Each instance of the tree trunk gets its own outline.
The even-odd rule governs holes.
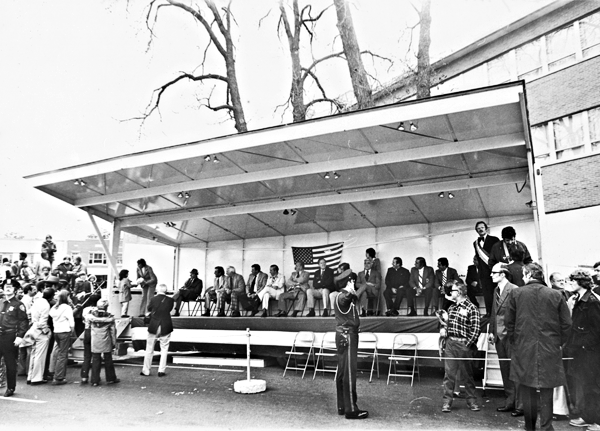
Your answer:
[[[358,43],[352,20],[352,16],[346,0],[334,0],[337,16],[337,24],[348,66],[354,93],[357,100],[358,109],[363,109],[373,106],[372,90],[371,90],[361,57],[360,49]]]
[[[300,60],[300,46],[301,18],[298,4],[298,0],[293,0],[293,13],[294,25],[292,30],[286,13],[283,0],[281,0],[280,5],[281,17],[288,41],[292,63],[292,79],[290,95],[290,101],[292,105],[293,118],[293,122],[298,122],[306,120],[306,107],[304,103],[304,83],[301,63]]]
[[[417,99],[425,98],[430,96],[432,73],[429,51],[431,42],[430,32],[431,28],[431,15],[430,11],[431,5],[431,0],[423,0],[420,15],[420,19],[419,42],[417,58],[418,59],[417,68],[416,91],[416,95]]]

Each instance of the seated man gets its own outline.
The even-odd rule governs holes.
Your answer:
[[[335,290],[333,270],[327,267],[325,258],[321,258],[318,263],[320,268],[314,273],[313,280],[313,286],[308,289],[307,294],[307,302],[309,310],[307,317],[315,317],[314,307],[315,299],[323,299],[323,317],[329,317],[329,307],[330,309],[329,297],[330,293]]]
[[[458,275],[457,271],[453,268],[449,267],[449,262],[447,258],[443,257],[438,259],[437,264],[438,268],[435,272],[435,277],[434,288],[431,295],[432,307],[433,312],[437,311],[439,306],[439,301],[440,291],[443,298],[442,310],[443,309],[447,311],[452,302],[445,298],[445,287],[448,287],[449,282],[456,281],[462,281]],[[429,304],[426,302],[426,311]],[[451,282],[449,286],[453,286]]]
[[[277,265],[274,264],[270,266],[270,275],[263,289],[258,291],[257,295],[260,301],[262,302],[263,312],[260,317],[267,317],[269,306],[270,297],[279,301],[280,295],[284,293],[285,285],[286,281],[284,276],[278,273],[279,269]]]
[[[289,280],[286,284],[287,288],[286,292],[280,295],[278,306],[279,310],[276,317],[286,317],[288,306],[287,302],[290,301],[295,304],[294,311],[291,317],[296,317],[298,313],[302,313],[306,300],[306,292],[308,288],[309,273],[304,270],[304,264],[301,262],[295,262],[295,269],[297,270],[292,273]]]
[[[427,266],[425,258],[421,257],[417,257],[415,261],[415,265],[411,270],[411,274],[409,282],[410,286],[415,292],[415,296],[419,296],[424,293],[425,299],[425,303],[424,316],[428,316],[428,306],[431,300],[434,287],[434,272],[432,267]]]
[[[206,317],[210,316],[210,309],[211,301],[215,303],[217,302],[217,291],[220,290],[225,283],[225,279],[224,270],[222,266],[216,266],[214,273],[215,277],[213,286],[209,287],[205,292],[205,311],[202,316]]]
[[[362,310],[361,317],[366,317],[368,309],[368,316],[374,315],[375,306],[372,305],[379,296],[379,290],[381,283],[381,275],[376,271],[372,269],[372,261],[368,259],[365,259],[364,264],[364,271],[359,272],[356,285],[357,289],[357,296]],[[371,306],[368,305],[370,301]]]
[[[198,270],[194,268],[190,273],[190,277],[180,289],[174,294],[172,299],[175,301],[175,311],[174,316],[179,316],[180,314],[181,302],[186,302],[195,301],[201,294],[203,287],[203,283],[198,277]]]
[[[386,316],[399,316],[399,309],[402,301],[406,296],[407,304],[409,310],[408,315],[415,315],[413,300],[413,291],[409,285],[410,273],[406,268],[402,267],[402,259],[399,257],[394,257],[392,263],[392,267],[388,269],[385,280],[386,288],[383,294],[386,302],[387,309]],[[395,294],[395,300],[393,298]]]
[[[242,275],[236,273],[235,267],[229,266],[227,270],[227,291],[229,291],[231,302],[231,317],[240,317],[239,304],[240,299],[247,301],[246,286]],[[220,312],[218,316],[222,317],[225,316],[224,311],[224,303],[221,298],[218,303]],[[226,295],[222,295],[222,298],[226,298]]]
[[[261,268],[259,264],[253,264],[251,267],[251,272],[246,285],[246,294],[238,296],[239,306],[246,311],[251,311],[253,316],[257,314],[261,302],[258,296],[258,293],[263,290],[267,282],[268,278],[266,274],[261,272]]]

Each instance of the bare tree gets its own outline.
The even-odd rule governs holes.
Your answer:
[[[373,106],[373,99],[372,90],[368,81],[368,76],[365,70],[361,57],[361,53],[354,28],[352,17],[347,0],[334,0],[337,16],[337,26],[342,41],[343,49],[347,62],[358,109],[364,109]]]
[[[293,114],[293,121],[296,122],[305,120],[307,111],[312,105],[319,103],[330,103],[336,111],[341,111],[344,107],[339,101],[328,97],[323,87],[316,74],[315,69],[318,64],[330,58],[339,57],[343,58],[343,53],[332,54],[320,59],[316,60],[307,68],[302,67],[300,56],[301,37],[303,29],[309,34],[311,43],[314,35],[314,25],[322,16],[328,8],[324,9],[315,16],[312,16],[312,5],[306,5],[300,10],[297,0],[292,0],[292,6],[293,22],[290,23],[286,9],[284,0],[280,0],[279,6],[280,12],[280,18],[278,27],[283,26],[288,42],[292,64],[292,80],[290,94],[288,102],[291,102]],[[321,95],[305,104],[304,102],[305,90],[305,83],[307,78],[311,78],[317,86]]]
[[[431,0],[422,0],[421,10],[417,11],[420,18],[419,41],[417,57],[416,92],[417,99],[430,97],[430,91],[432,84],[432,77],[433,71],[430,62],[430,57],[429,52],[431,41]]]
[[[235,49],[232,37],[231,28],[232,22],[231,1],[219,10],[213,0],[203,0],[205,7],[196,2],[193,6],[174,0],[152,0],[149,9],[146,19],[147,26],[153,38],[153,26],[157,19],[161,8],[166,7],[175,7],[189,14],[202,25],[209,37],[209,41],[199,68],[204,71],[206,60],[206,53],[210,47],[214,46],[222,58],[225,66],[225,74],[213,73],[204,73],[198,74],[182,72],[175,78],[154,90],[153,98],[147,107],[143,116],[137,118],[144,120],[150,116],[154,111],[158,110],[163,95],[167,89],[181,81],[188,80],[198,82],[215,81],[226,85],[226,100],[222,104],[212,105],[210,95],[205,101],[201,101],[201,105],[213,111],[226,110],[235,123],[235,127],[238,132],[248,131],[239,90],[236,72]]]

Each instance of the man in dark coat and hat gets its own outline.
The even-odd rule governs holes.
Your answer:
[[[536,263],[530,263],[523,267],[523,278],[525,285],[511,291],[508,300],[509,304],[505,314],[505,323],[507,334],[512,346],[510,377],[519,387],[523,403],[526,430],[534,430],[537,417],[539,396],[540,429],[552,429],[553,388],[566,384],[561,347],[568,339],[571,327],[571,317],[566,302],[559,292],[546,286],[542,267]]]

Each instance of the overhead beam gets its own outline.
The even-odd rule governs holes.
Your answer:
[[[411,119],[419,119],[509,104],[519,104],[519,94],[524,86],[519,83],[505,85],[491,89],[470,91],[458,95],[452,94],[429,99],[373,108],[368,110],[347,113],[334,116],[228,136],[193,142],[155,150],[117,157],[73,167],[27,176],[26,178],[33,187],[81,178],[126,169],[172,161],[198,157],[205,155],[245,149],[298,139],[298,137],[307,138],[349,131],[386,124],[390,124]]]
[[[292,199],[262,203],[240,205],[210,209],[179,210],[168,213],[161,213],[154,215],[132,216],[122,218],[122,227],[143,225],[170,221],[175,221],[258,213],[283,210],[287,208],[303,208],[363,201],[398,198],[433,193],[437,193],[441,191],[471,189],[523,182],[528,172],[526,167],[511,172],[480,177],[441,181],[409,186],[327,195],[315,197]]]
[[[247,173],[242,173],[228,176],[188,181],[130,191],[77,199],[73,204],[77,207],[84,207],[116,202],[121,202],[178,192],[220,187],[286,178],[304,175],[317,174],[326,172],[368,167],[438,157],[445,157],[458,154],[519,146],[524,146],[523,133],[517,133],[486,138],[424,146],[368,155],[361,155],[343,159],[331,160]]]

